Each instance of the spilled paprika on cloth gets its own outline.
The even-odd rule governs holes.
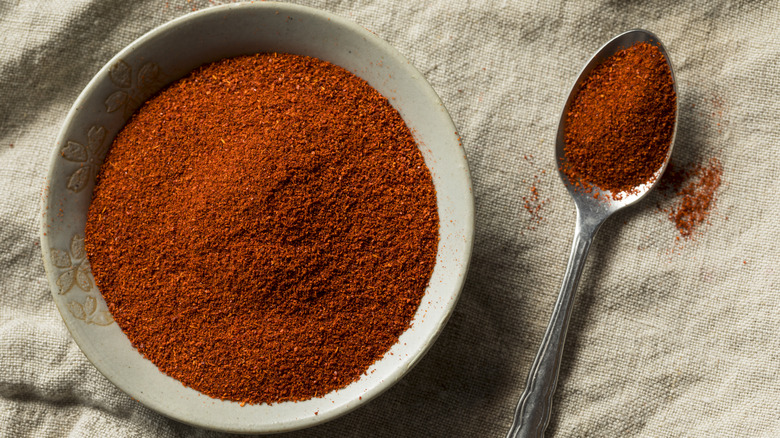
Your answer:
[[[594,68],[585,80],[566,114],[564,157],[561,169],[575,186],[588,191],[595,187],[610,191],[614,197],[624,192],[631,193],[637,186],[654,180],[664,163],[671,144],[676,116],[676,95],[670,68],[660,50],[652,44],[641,42],[619,51]]]
[[[201,67],[146,102],[117,136],[98,176],[86,227],[86,247],[94,276],[112,315],[137,350],[168,375],[211,397],[255,404],[310,399],[343,387],[365,374],[369,366],[384,355],[409,326],[430,279],[436,259],[439,221],[432,177],[407,125],[388,101],[363,80],[338,66],[310,57],[269,53],[228,59]]]
[[[670,206],[659,209],[667,214],[668,218],[675,226],[681,237],[691,239],[701,227],[709,222],[709,217],[717,202],[717,194],[722,182],[723,166],[720,160],[712,157],[707,164],[690,164],[683,166],[676,166],[672,162],[660,182],[659,188],[665,197],[670,197],[675,202]]]

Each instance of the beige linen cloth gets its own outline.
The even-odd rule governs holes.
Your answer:
[[[555,172],[553,141],[562,104],[580,67],[600,45],[622,31],[642,27],[658,34],[671,54],[679,84],[680,121],[674,159],[678,163],[705,163],[714,156],[723,163],[724,173],[715,211],[694,240],[676,241],[677,230],[656,205],[669,203],[658,193],[609,221],[596,238],[579,288],[548,434],[555,437],[780,437],[780,251],[778,247],[780,218],[780,7],[773,1],[646,2],[598,1],[409,2],[360,0],[350,1],[300,2],[345,16],[375,32],[408,57],[439,93],[460,131],[471,168],[476,205],[476,237],[470,272],[461,300],[440,338],[419,365],[392,389],[360,409],[331,422],[286,437],[501,437],[505,434],[555,301],[568,257],[575,219],[574,208]],[[41,192],[55,137],[68,110],[89,79],[119,50],[150,29],[192,10],[209,7],[214,2],[69,0],[60,2],[0,0],[0,435],[9,437],[86,436],[212,437],[219,434],[178,423],[143,407],[113,386],[88,361],[73,342],[52,301],[44,275],[37,235]],[[539,224],[522,205],[535,180],[543,205]]]

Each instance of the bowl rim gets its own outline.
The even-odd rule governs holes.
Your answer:
[[[391,375],[364,392],[356,403],[346,403],[319,415],[303,416],[285,423],[271,423],[267,427],[247,429],[243,427],[215,427],[206,420],[177,415],[166,409],[165,400],[152,400],[139,396],[132,386],[120,382],[105,373],[94,358],[86,353],[83,346],[88,340],[79,331],[72,329],[65,312],[56,298],[59,292],[56,285],[51,281],[53,266],[47,257],[51,249],[47,235],[47,215],[50,193],[45,188],[41,201],[42,218],[40,222],[39,238],[48,283],[56,305],[71,336],[82,352],[98,371],[123,392],[149,408],[167,417],[186,424],[203,428],[234,433],[274,433],[298,430],[327,422],[350,412],[376,397],[391,387],[415,366],[435,342],[452,313],[462,292],[473,249],[475,212],[471,178],[465,152],[453,121],[436,92],[420,72],[397,50],[381,38],[361,25],[334,13],[315,8],[280,2],[264,2],[260,3],[238,3],[215,6],[183,15],[166,22],[150,30],[127,45],[106,62],[82,90],[64,119],[49,159],[45,185],[55,178],[56,162],[61,156],[59,146],[66,143],[69,128],[77,118],[92,89],[96,87],[114,64],[125,58],[143,44],[162,36],[170,30],[185,24],[194,19],[210,15],[218,15],[230,10],[245,8],[278,12],[287,12],[323,18],[367,40],[388,55],[400,61],[398,66],[411,78],[421,83],[425,99],[441,106],[448,122],[458,139],[458,149],[451,159],[464,171],[462,177],[468,190],[468,196],[463,205],[463,234],[466,244],[461,254],[462,262],[458,266],[451,299],[442,304],[443,317],[422,347],[410,353],[408,359],[396,366]]]

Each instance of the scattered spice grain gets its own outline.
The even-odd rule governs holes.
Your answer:
[[[717,158],[713,158],[705,165],[698,164],[678,167],[671,163],[667,169],[664,176],[659,183],[659,188],[665,197],[673,197],[674,203],[669,207],[660,209],[668,215],[669,220],[674,224],[681,237],[688,239],[692,238],[701,225],[707,222],[712,211],[715,206],[723,172],[723,166]]]
[[[535,231],[537,226],[544,220],[542,210],[549,201],[549,198],[544,199],[540,197],[538,185],[541,181],[538,173],[533,175],[533,177],[529,189],[530,193],[521,197],[523,204],[523,208],[527,211],[530,216],[530,224],[526,225],[526,230]],[[523,158],[536,168],[533,155],[524,155]],[[536,169],[540,174],[545,174],[545,169]],[[522,181],[526,184],[526,179]]]
[[[343,387],[358,379],[372,363],[383,356],[409,326],[431,277],[438,244],[438,217],[433,179],[407,126],[390,103],[366,82],[339,67],[314,58],[274,53],[228,59],[201,67],[145,103],[116,138],[98,177],[86,228],[86,247],[96,281],[115,320],[136,348],[166,374],[209,396],[253,404],[309,399]]]

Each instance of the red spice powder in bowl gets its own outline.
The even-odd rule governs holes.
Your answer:
[[[378,37],[341,17],[299,6],[269,3],[226,5],[187,15],[148,33],[121,52],[100,71],[77,100],[60,133],[48,176],[41,235],[43,257],[55,302],[79,347],[103,374],[133,398],[167,416],[202,427],[238,433],[274,433],[307,427],[340,416],[389,388],[417,362],[438,335],[456,303],[467,270],[473,236],[473,202],[466,159],[452,121],[433,90],[411,64]],[[256,107],[234,95],[230,123],[218,123],[203,97],[226,92],[245,92],[251,69],[277,78],[263,82],[266,107]],[[295,126],[295,112],[308,105],[319,105],[330,113],[323,123]],[[377,126],[357,126],[366,136],[362,143],[336,124],[363,117]],[[182,155],[155,149],[149,138],[184,141]],[[284,108],[274,97],[298,99],[292,89],[306,88],[307,101]],[[299,232],[303,223],[319,223],[316,240]],[[134,115],[146,100],[186,75],[189,85],[174,84]],[[258,129],[277,140],[265,146],[254,140]],[[257,272],[264,272],[274,280],[252,288]],[[362,216],[349,214],[372,203],[376,208]],[[176,113],[198,123],[176,124]],[[308,147],[316,136],[330,146]],[[319,294],[331,294],[339,299],[317,300]],[[262,349],[276,342],[281,349]],[[182,321],[193,322],[191,332]]]

